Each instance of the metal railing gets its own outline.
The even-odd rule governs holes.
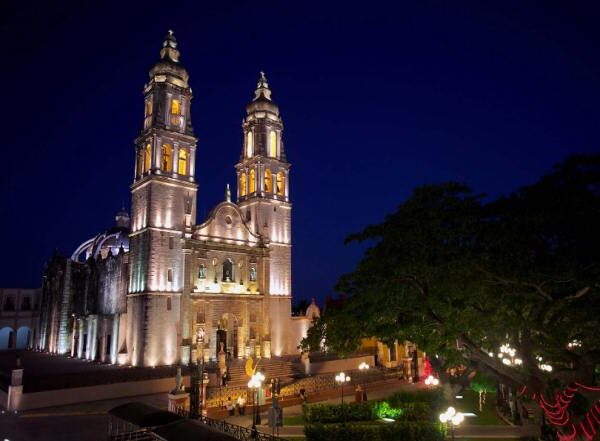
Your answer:
[[[223,420],[217,420],[206,417],[202,417],[199,421],[214,429],[227,434],[241,441],[282,441],[284,439],[270,434],[258,431],[254,432],[251,428],[236,425]]]

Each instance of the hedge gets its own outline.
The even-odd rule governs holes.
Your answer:
[[[434,388],[432,389],[424,389],[409,391],[399,391],[394,393],[386,399],[392,407],[401,407],[403,403],[409,403],[413,402],[422,403],[427,403],[431,409],[436,410],[441,408],[444,403],[443,393],[441,388]]]
[[[385,417],[405,421],[425,421],[431,418],[431,409],[429,405],[425,403],[396,403],[397,405],[393,406],[387,401],[375,401],[371,402],[351,403],[345,403],[342,410],[342,404],[320,404],[308,405],[303,407],[303,416],[306,423],[310,424],[323,423],[321,424],[334,423],[339,423],[345,421],[370,421]]]
[[[436,423],[429,422],[395,422],[395,423],[376,425],[364,425],[320,424],[306,425],[304,431],[307,441],[388,441],[392,440],[411,441],[444,441],[444,435]]]

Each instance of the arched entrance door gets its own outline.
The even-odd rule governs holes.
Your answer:
[[[26,326],[21,326],[23,327],[18,328],[16,336],[16,348],[20,349],[27,348],[29,345],[31,330],[30,328]]]
[[[3,350],[10,349],[14,348],[14,332],[12,328],[8,327],[3,327],[5,328],[0,329],[0,350]]]
[[[221,342],[223,342],[224,349],[228,356],[229,357],[238,358],[238,347],[237,343],[238,339],[238,324],[237,317],[230,313],[224,313],[221,319],[219,329],[217,332],[217,351],[219,351]]]

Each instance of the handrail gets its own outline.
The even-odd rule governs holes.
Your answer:
[[[217,420],[204,416],[197,420],[208,426],[224,433],[226,433],[241,441],[284,441],[284,439],[270,434],[258,431],[253,432],[251,428],[241,426],[230,423],[224,420]]]

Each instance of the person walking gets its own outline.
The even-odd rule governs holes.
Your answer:
[[[239,415],[241,416],[245,415],[245,410],[246,402],[245,398],[241,395],[240,395],[237,400],[237,404],[238,410]]]
[[[234,406],[231,397],[228,397],[227,401],[226,402],[226,407],[229,416],[234,416]]]

